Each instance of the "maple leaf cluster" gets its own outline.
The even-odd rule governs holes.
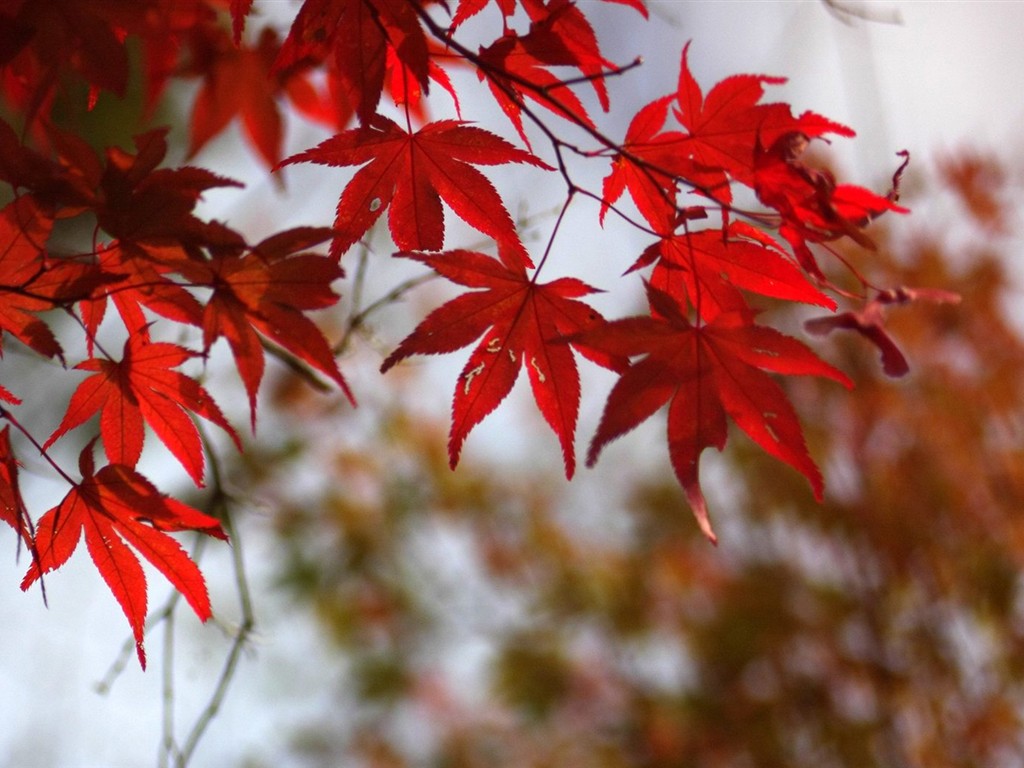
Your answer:
[[[469,290],[430,313],[382,363],[383,372],[412,355],[450,353],[475,344],[454,388],[449,456],[454,467],[469,433],[504,400],[524,367],[539,410],[559,440],[567,476],[573,476],[581,385],[577,354],[619,374],[586,457],[592,466],[606,445],[668,405],[668,454],[703,531],[715,540],[697,471],[704,448],[724,448],[730,419],[767,452],[803,473],[819,498],[824,482],[806,447],[796,412],[773,374],[823,376],[850,387],[849,379],[797,340],[758,322],[773,302],[798,302],[836,311],[835,297],[860,299],[867,306],[812,325],[814,332],[851,327],[882,346],[890,372],[900,373],[878,308],[892,296],[860,278],[860,291],[841,290],[818,263],[833,241],[846,237],[871,252],[876,246],[865,228],[879,215],[897,211],[899,171],[885,195],[844,183],[801,159],[809,142],[854,131],[816,114],[761,100],[777,77],[736,74],[703,93],[682,53],[677,89],[638,110],[620,142],[601,130],[581,98],[589,90],[605,112],[611,107],[607,80],[633,69],[607,60],[584,8],[568,0],[460,0],[453,8],[420,0],[304,0],[286,31],[263,23],[253,0],[14,0],[0,9],[0,98],[21,127],[0,120],[0,177],[12,193],[0,216],[0,329],[37,355],[84,373],[53,433],[38,439],[16,415],[25,390],[3,381],[0,471],[3,517],[33,553],[23,588],[65,563],[83,535],[90,555],[129,619],[142,661],[146,592],[139,554],[167,576],[203,620],[211,614],[201,574],[168,532],[193,529],[224,538],[219,521],[161,493],[137,469],[150,433],[198,485],[205,483],[205,446],[196,417],[241,440],[199,378],[210,349],[223,337],[233,357],[255,426],[267,345],[326,378],[353,400],[330,343],[308,314],[335,305],[342,260],[384,215],[398,254]],[[60,127],[55,106],[83,85],[87,105],[125,96],[133,77],[141,83],[144,124],[173,78],[197,82],[188,124],[190,157],[236,119],[256,155],[270,170],[305,163],[348,169],[333,226],[291,228],[254,243],[226,224],[198,217],[195,206],[205,192],[238,183],[197,166],[166,168],[167,130],[146,126],[130,148],[93,149],[79,136]],[[651,240],[626,273],[643,272],[649,311],[645,316],[608,321],[583,299],[598,290],[576,276],[540,281],[567,208],[589,198],[600,221],[617,215]],[[517,163],[565,183],[566,197],[542,258],[534,262],[495,183],[480,169]],[[33,522],[19,495],[16,445],[32,445],[72,487],[63,500]],[[465,120],[450,71],[473,70],[523,146]],[[283,158],[285,120],[299,114],[332,132],[322,143]],[[493,243],[493,254],[457,248],[446,225],[446,209]],[[79,479],[61,467],[52,449],[71,432],[94,429],[79,457]],[[73,218],[94,230],[92,241],[77,251],[51,247],[51,232]],[[601,190],[589,190],[574,178],[574,162],[611,162]],[[496,14],[495,39],[464,40],[466,20]],[[82,344],[67,354],[52,326],[58,316],[73,318]],[[438,88],[451,98],[458,118],[430,119]],[[741,211],[733,202],[745,187],[764,208]],[[590,144],[572,143],[559,132],[565,126]],[[646,13],[641,0],[625,0],[633,12]],[[107,338],[120,330],[119,351]],[[327,256],[310,250],[329,242]],[[95,468],[100,447],[107,463]]]

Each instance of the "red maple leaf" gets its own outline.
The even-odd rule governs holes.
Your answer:
[[[198,300],[181,285],[166,276],[174,268],[167,265],[186,259],[180,247],[159,248],[152,246],[144,248],[131,244],[112,243],[96,250],[99,272],[107,279],[103,290],[79,302],[79,308],[87,334],[87,353],[92,356],[97,331],[105,315],[108,299],[113,302],[127,330],[132,334],[146,334],[149,323],[143,308],[148,308],[162,316],[184,324],[200,326],[203,309]]]
[[[710,320],[724,312],[746,312],[749,308],[740,290],[785,300],[808,303],[835,309],[835,302],[812,285],[786,252],[771,236],[740,221],[733,221],[727,230],[711,229],[673,234],[658,241],[647,249],[629,271],[639,269],[657,260],[650,282],[655,287],[671,295],[683,306],[694,306],[703,320]]]
[[[694,162],[706,170],[707,175],[694,180],[699,186],[729,192],[722,174],[748,186],[753,186],[754,149],[759,141],[768,146],[785,133],[798,132],[811,139],[831,133],[849,137],[855,135],[851,129],[810,112],[793,117],[789,105],[781,103],[759,104],[766,84],[783,84],[786,78],[748,74],[735,75],[722,80],[704,96],[687,63],[688,42],[683,50],[678,84],[676,116],[689,133],[687,149]]]
[[[765,371],[794,375],[815,375],[830,378],[849,387],[853,385],[843,373],[821,360],[805,345],[770,328],[750,324],[741,313],[723,313],[706,325],[694,325],[683,315],[674,299],[649,285],[648,295],[657,316],[628,318],[607,323],[575,336],[576,343],[611,355],[644,356],[627,368],[610,393],[597,431],[588,450],[587,465],[593,466],[605,444],[634,428],[668,403],[668,444],[672,465],[703,532],[715,542],[698,476],[699,456],[706,447],[724,448],[727,436],[727,415],[768,453],[804,473],[819,500],[824,489],[821,474],[809,456],[795,410],[780,387]]]
[[[202,622],[212,615],[204,578],[199,569],[177,542],[163,531],[197,530],[222,539],[227,538],[217,520],[195,509],[162,494],[145,478],[126,465],[110,464],[95,472],[91,443],[83,450],[79,461],[82,478],[57,506],[46,512],[37,524],[36,543],[37,556],[22,581],[21,588],[26,591],[43,574],[61,567],[71,557],[83,535],[91,558],[125,614],[133,631],[140,665],[145,668],[143,641],[147,604],[146,579],[136,551],[161,572],[184,597]]]
[[[366,125],[374,116],[385,84],[385,65],[388,46],[393,47],[398,57],[409,69],[424,91],[428,90],[429,50],[417,13],[419,3],[406,0],[307,0],[300,9],[282,46],[274,66],[276,71],[283,72],[308,62],[325,62],[340,85],[345,103],[353,106],[360,121]]]
[[[251,421],[255,427],[257,393],[264,369],[264,350],[258,334],[262,334],[334,381],[354,403],[354,398],[336,364],[333,353],[322,332],[303,312],[333,306],[339,298],[330,285],[344,274],[335,259],[310,253],[295,253],[325,241],[335,234],[334,230],[323,228],[295,228],[273,235],[242,254],[218,254],[207,261],[183,262],[177,267],[184,277],[198,285],[210,286],[213,291],[203,311],[204,346],[206,350],[221,336],[228,340],[250,401]]]
[[[512,123],[526,145],[530,146],[522,121],[522,104],[529,98],[554,113],[574,123],[596,128],[580,99],[561,77],[550,71],[550,67],[573,66],[585,71],[600,71],[605,61],[597,50],[586,48],[583,40],[568,41],[563,35],[572,32],[572,23],[567,31],[556,26],[558,16],[569,12],[573,6],[565,4],[559,14],[542,16],[531,24],[530,30],[525,36],[509,31],[490,45],[480,49],[478,74],[481,80],[486,79],[493,96]]]
[[[490,132],[451,119],[432,122],[411,134],[389,119],[378,115],[370,125],[342,132],[311,149],[288,158],[281,165],[308,162],[331,166],[362,166],[345,187],[339,201],[335,226],[337,233],[330,252],[338,257],[365,234],[385,209],[389,209],[388,224],[395,243],[402,250],[442,250],[444,242],[444,222],[442,200],[466,223],[496,240],[504,253],[529,265],[529,259],[519,239],[510,216],[491,182],[472,165],[495,165],[522,162],[550,170],[544,162]]]
[[[0,290],[4,299],[0,302],[0,328],[45,357],[61,357],[61,347],[48,325],[35,314],[87,297],[102,276],[88,265],[47,257],[45,249],[53,224],[52,219],[42,213],[30,196],[17,199],[0,210]]]
[[[580,382],[574,356],[564,338],[603,323],[603,318],[592,308],[577,299],[597,290],[574,278],[562,278],[543,285],[529,278],[523,268],[514,269],[488,255],[466,251],[453,251],[437,255],[402,254],[422,262],[455,283],[480,290],[462,294],[431,313],[382,364],[382,373],[409,355],[449,353],[466,346],[483,337],[471,355],[458,380],[453,398],[453,420],[449,442],[450,465],[456,466],[462,445],[471,430],[503,401],[517,379],[521,367],[526,367],[537,406],[561,443],[567,478],[572,476],[575,466],[574,439],[580,395]],[[584,350],[584,354],[604,366],[618,371],[627,363],[622,357]]]
[[[134,467],[141,456],[144,438],[144,423],[148,423],[197,484],[201,486],[204,472],[204,454],[198,430],[186,411],[191,411],[216,424],[227,432],[240,448],[238,437],[206,390],[192,378],[174,369],[197,354],[173,344],[149,341],[148,334],[137,333],[128,336],[121,361],[91,358],[79,364],[75,368],[95,372],[79,384],[71,398],[62,422],[44,444],[44,449],[98,412],[100,416],[100,434],[110,463]]]
[[[669,106],[674,97],[670,95],[657,99],[643,107],[632,119],[620,151],[612,161],[612,170],[604,180],[600,218],[602,223],[609,207],[619,199],[624,191],[628,191],[637,208],[656,232],[670,232],[676,215],[676,176],[683,175],[692,176],[693,164],[686,160],[686,135],[677,131],[663,131],[667,118]]]
[[[226,31],[218,27],[198,27],[190,42],[192,58],[183,74],[201,75],[203,79],[192,108],[188,157],[194,156],[208,141],[223,130],[236,116],[240,118],[247,138],[268,166],[272,167],[280,160],[283,137],[283,123],[276,98],[283,87],[283,78],[271,77],[270,72],[279,47],[277,34],[270,28],[264,29],[256,45],[240,47],[232,44]]]

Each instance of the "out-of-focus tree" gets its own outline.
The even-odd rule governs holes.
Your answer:
[[[911,374],[897,382],[883,374],[874,349],[862,335],[833,333],[832,359],[858,383],[855,398],[808,378],[795,381],[788,391],[806,415],[811,449],[822,458],[830,492],[819,506],[797,477],[739,439],[725,454],[730,486],[716,489],[723,545],[715,550],[698,534],[674,479],[635,462],[619,467],[621,504],[604,495],[601,510],[551,476],[545,485],[479,460],[451,474],[437,435],[445,429],[391,398],[375,427],[383,438],[377,452],[340,438],[332,445],[308,426],[331,422],[304,389],[282,379],[275,402],[299,429],[277,454],[249,453],[238,477],[275,500],[282,584],[297,600],[314,607],[351,681],[337,705],[294,735],[294,750],[312,765],[488,767],[492,766],[711,767],[726,766],[1019,766],[1024,682],[1021,562],[1024,555],[1024,343],[1013,319],[1015,288],[1005,266],[1014,230],[1011,202],[1016,192],[1003,165],[966,151],[937,163],[959,231],[926,230],[897,239],[884,234],[868,282],[885,286],[957,285],[964,304],[923,303],[913,311],[887,306],[884,326],[911,363]],[[316,456],[318,484],[293,493],[285,480]]]

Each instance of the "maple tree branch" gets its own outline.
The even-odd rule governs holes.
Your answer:
[[[449,30],[442,28],[420,7],[413,5],[421,20],[437,40],[455,51],[479,70],[495,87],[499,88],[546,137],[553,149],[557,165],[570,193],[584,190],[573,180],[564,159],[562,149],[567,149],[583,157],[592,157],[605,151],[620,156],[643,173],[660,192],[664,200],[680,213],[685,209],[673,202],[658,180],[659,175],[682,184],[716,202],[710,190],[636,155],[598,129],[588,124],[551,93],[553,86],[539,85],[524,77],[494,66],[455,39]],[[558,115],[593,138],[603,149],[587,152],[558,136],[543,118],[503,80],[507,80],[543,98]],[[643,65],[642,56],[630,63],[604,75],[622,74]],[[761,223],[760,215],[717,203],[720,207]],[[585,76],[558,82],[556,88],[575,82],[588,82],[599,76]],[[603,195],[588,193],[588,197],[605,203]],[[658,237],[663,236],[647,227],[637,227]],[[628,223],[635,223],[628,217],[623,217]]]
[[[546,93],[556,88],[588,83],[600,80],[606,80],[611,77],[622,75],[630,71],[643,65],[643,57],[637,56],[633,61],[625,65],[617,66],[601,72],[588,75],[586,74],[579,76],[562,80],[557,84],[553,86],[534,86],[537,91]]]
[[[0,406],[0,418],[5,419],[30,441],[37,450],[41,456],[58,474],[72,486],[76,486],[79,484],[74,480],[56,463],[46,450],[7,408]]]
[[[241,610],[241,620],[234,631],[233,641],[212,694],[205,707],[196,720],[182,747],[175,763],[175,768],[186,768],[199,742],[206,730],[217,714],[233,679],[243,651],[255,626],[255,621],[251,595],[245,570],[241,541],[231,512],[226,503],[222,505],[220,518],[231,541],[232,562]]]
[[[210,459],[210,471],[214,495],[209,509],[221,521],[230,542],[232,565],[241,616],[239,624],[234,630],[232,643],[217,681],[206,705],[197,717],[174,762],[175,768],[186,768],[202,736],[219,711],[230,684],[234,677],[243,651],[255,627],[255,614],[242,551],[242,541],[230,507],[231,500],[224,487],[222,470],[216,452],[209,450],[210,444],[206,430],[201,431]]]
[[[370,315],[383,308],[398,301],[407,293],[413,289],[437,278],[437,272],[430,271],[406,280],[396,286],[384,295],[350,316],[346,325],[346,329],[341,338],[333,347],[333,352],[337,355],[345,351],[353,334],[363,327]]]
[[[334,391],[334,387],[326,383],[314,372],[313,368],[288,351],[272,342],[261,335],[259,340],[262,347],[266,352],[277,359],[302,378],[315,390],[326,393]]]

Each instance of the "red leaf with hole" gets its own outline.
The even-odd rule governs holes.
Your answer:
[[[491,133],[453,119],[433,122],[411,134],[389,119],[377,116],[371,125],[339,133],[316,147],[286,159],[281,165],[308,162],[331,166],[361,166],[342,192],[334,228],[339,232],[332,245],[332,255],[339,256],[364,235],[387,208],[389,212],[388,221],[393,240],[402,250],[441,250],[445,233],[442,200],[469,225],[495,239],[509,257],[529,266],[529,259],[520,241],[511,218],[492,183],[472,165],[497,165],[521,162],[548,169],[544,162]]]
[[[80,384],[73,394],[61,423],[43,446],[48,447],[68,431],[80,425],[97,413],[100,413],[100,433],[107,456],[111,463],[134,467],[141,456],[144,438],[144,424],[148,423],[158,437],[181,463],[197,485],[202,485],[204,470],[204,454],[198,430],[187,412],[191,411],[224,429],[240,448],[238,437],[206,390],[192,378],[174,369],[197,354],[173,344],[149,341],[147,334],[136,333],[128,336],[121,361],[93,358],[76,365],[77,369],[95,372]]]
[[[572,476],[575,466],[574,439],[580,395],[579,375],[571,348],[564,338],[603,323],[603,317],[577,298],[597,291],[575,278],[562,278],[542,285],[527,277],[525,270],[510,268],[491,256],[467,251],[453,251],[434,256],[422,254],[403,254],[426,264],[456,284],[480,290],[462,294],[431,313],[382,364],[382,372],[410,355],[447,353],[465,347],[482,337],[458,379],[453,400],[453,420],[449,442],[450,465],[457,464],[463,442],[471,430],[500,404],[511,390],[522,366],[526,368],[537,406],[561,443],[567,478]],[[617,371],[625,365],[625,359],[597,351],[584,351],[593,361]]]
[[[94,474],[91,442],[79,457],[82,481],[73,487],[60,504],[44,514],[37,524],[36,539],[37,556],[21,583],[23,591],[44,574],[60,567],[71,557],[83,535],[91,558],[125,614],[133,631],[140,663],[145,669],[144,628],[147,611],[147,592],[145,576],[137,552],[161,572],[183,596],[202,622],[211,616],[209,597],[202,574],[180,545],[163,531],[197,530],[226,540],[225,535],[217,519],[163,495],[145,478],[127,466],[115,464],[106,465]]]
[[[707,446],[722,450],[726,441],[728,416],[769,454],[787,463],[805,475],[819,500],[824,489],[821,474],[809,455],[795,411],[781,388],[765,371],[793,375],[818,375],[852,386],[846,375],[819,359],[805,345],[770,328],[750,324],[741,313],[722,314],[706,325],[692,325],[672,298],[649,285],[649,300],[657,316],[628,318],[607,323],[574,337],[576,344],[608,354],[641,358],[626,369],[610,394],[587,456],[587,466],[592,466],[607,443],[631,430],[668,403],[668,444],[672,465],[701,527],[710,540],[715,541],[698,475],[699,456]]]

